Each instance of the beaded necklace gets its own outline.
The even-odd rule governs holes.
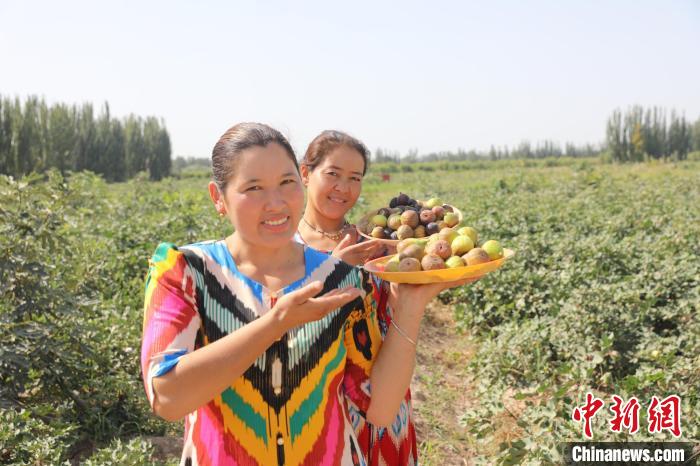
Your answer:
[[[343,219],[343,224],[340,230],[336,232],[330,232],[330,233],[315,227],[308,222],[303,216],[302,219],[307,226],[316,232],[334,241],[339,241],[343,235],[343,231],[348,224],[347,220]]]

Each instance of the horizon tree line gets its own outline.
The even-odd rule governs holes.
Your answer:
[[[104,103],[98,115],[90,102],[81,105],[60,103],[49,106],[42,97],[28,96],[23,103],[19,97],[10,98],[0,95],[0,173],[17,177],[33,172],[42,172],[54,167],[62,172],[89,170],[101,175],[108,181],[126,181],[141,172],[146,172],[151,180],[159,180],[189,165],[203,164],[192,157],[171,159],[171,143],[164,121],[152,116],[144,118],[132,114],[122,119],[112,118],[108,102]],[[669,159],[684,160],[692,150],[700,151],[700,118],[693,124],[674,110],[669,111],[659,107],[644,108],[640,106],[632,106],[623,113],[620,109],[614,110],[606,123],[606,138],[603,144],[581,144],[566,143],[563,147],[555,141],[545,140],[534,145],[526,140],[514,147],[492,145],[488,151],[464,150],[435,152],[419,154],[417,149],[410,149],[406,154],[378,147],[371,156],[375,162],[400,162],[522,159],[557,157],[593,157],[605,154],[614,162],[636,162],[653,159]]]
[[[541,141],[534,145],[529,141],[525,140],[516,146],[511,148],[507,146],[497,146],[491,145],[489,151],[466,150],[461,148],[456,151],[449,151],[433,152],[419,155],[417,149],[411,149],[403,156],[400,152],[377,147],[373,154],[373,160],[377,162],[400,162],[404,163],[438,161],[445,160],[449,161],[523,159],[537,159],[551,157],[596,157],[605,149],[602,145],[590,144],[577,145],[568,141],[563,148],[557,142],[549,140]]]

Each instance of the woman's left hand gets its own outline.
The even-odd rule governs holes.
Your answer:
[[[363,265],[368,259],[374,255],[383,247],[382,243],[376,240],[365,241],[360,243],[355,244],[355,239],[349,234],[347,234],[338,244],[332,252],[333,256],[351,265]]]

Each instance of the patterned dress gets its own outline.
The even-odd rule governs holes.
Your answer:
[[[366,421],[365,414],[370,402],[369,376],[359,372],[346,377],[345,382],[345,395],[351,415],[351,421],[360,445],[361,452],[370,466],[413,466],[418,464],[418,455],[416,434],[413,418],[410,388],[406,393],[394,423],[388,428],[377,427]],[[391,307],[387,306],[388,292],[388,284],[374,275],[370,275],[373,281],[373,287],[374,298],[377,305],[377,319],[369,322],[378,324],[382,340],[384,339],[391,323],[392,315]],[[306,244],[301,235],[297,232],[293,238],[298,242]],[[329,255],[331,251],[321,251]]]
[[[292,329],[265,351],[243,375],[232,381],[230,387],[185,418],[185,438],[181,465],[366,465],[352,424],[366,405],[349,405],[344,392],[368,381],[372,363],[381,343],[372,281],[365,272],[308,247],[304,247],[305,276],[274,295],[263,286],[239,272],[223,240],[193,244],[179,248],[167,243],[160,244],[152,258],[146,285],[144,325],[141,362],[147,396],[152,407],[154,398],[153,379],[170,371],[182,356],[229,334],[269,311],[279,297],[316,280],[324,282],[322,294],[339,287],[351,285],[365,289],[366,295],[335,310],[322,319]]]

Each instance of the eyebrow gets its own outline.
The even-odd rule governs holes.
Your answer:
[[[342,167],[334,166],[330,166],[326,168],[329,168],[339,170],[341,170],[342,172],[343,168]],[[360,172],[355,171],[351,171],[351,173],[356,174],[362,176],[364,175]]]
[[[255,178],[253,179],[249,179],[244,182],[244,184],[256,183],[262,181],[261,179]],[[293,176],[296,174],[293,172],[288,172],[281,175],[282,178]]]

